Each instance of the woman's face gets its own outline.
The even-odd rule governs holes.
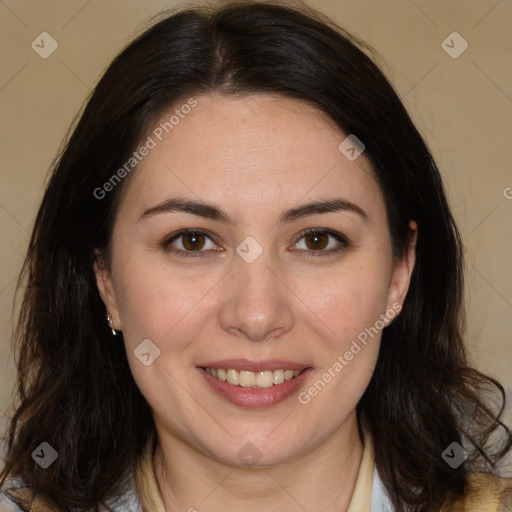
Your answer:
[[[404,259],[393,262],[384,199],[368,162],[351,147],[344,134],[319,111],[298,101],[261,94],[239,99],[223,96],[197,95],[194,108],[173,107],[161,120],[167,122],[176,109],[180,110],[179,122],[149,134],[155,144],[137,166],[121,198],[114,227],[110,270],[96,266],[98,286],[116,329],[122,330],[132,374],[152,409],[160,438],[170,436],[209,456],[230,464],[272,465],[286,462],[314,448],[355,419],[355,408],[369,382],[377,360],[382,327],[397,314],[405,296],[414,260],[413,247]],[[204,370],[209,365],[221,370],[215,378]],[[305,371],[285,382],[293,369]]]

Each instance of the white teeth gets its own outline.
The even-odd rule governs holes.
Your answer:
[[[230,384],[235,385],[239,385],[239,372],[236,370],[232,369],[228,369],[227,372],[227,379],[226,379]]]
[[[278,369],[280,370],[275,370],[273,373],[273,383],[277,385],[283,383],[285,379],[284,378],[284,370]]]
[[[256,375],[256,386],[261,387],[265,388],[273,386],[273,371],[264,371],[262,372],[258,372]]]
[[[256,383],[256,377],[254,373],[249,371],[240,371],[239,374],[239,380],[240,386],[245,387],[250,387],[255,385]]]
[[[212,376],[217,378],[222,381],[226,381],[233,385],[238,385],[242,387],[255,387],[266,388],[280,384],[293,378],[300,374],[302,370],[286,370],[280,369],[272,371],[270,370],[259,372],[254,372],[242,370],[240,371],[233,369],[218,369],[206,367],[205,371]]]

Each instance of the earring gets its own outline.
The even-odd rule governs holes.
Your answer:
[[[107,313],[106,318],[107,318],[107,322],[112,331],[112,333],[115,337],[117,334],[117,333],[113,326],[113,323],[111,315]]]

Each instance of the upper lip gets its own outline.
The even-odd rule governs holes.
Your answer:
[[[226,360],[221,360],[209,362],[199,365],[201,367],[207,367],[217,369],[234,369],[239,371],[243,370],[255,372],[260,372],[268,370],[272,370],[273,371],[278,369],[289,370],[302,370],[310,366],[301,363],[281,360],[279,359],[270,359],[259,361],[252,361],[245,359],[228,359]]]

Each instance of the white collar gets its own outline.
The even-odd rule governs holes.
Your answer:
[[[371,506],[370,512],[394,512],[394,508],[391,503],[387,492],[381,480],[377,469],[375,465],[374,466],[372,485]]]

